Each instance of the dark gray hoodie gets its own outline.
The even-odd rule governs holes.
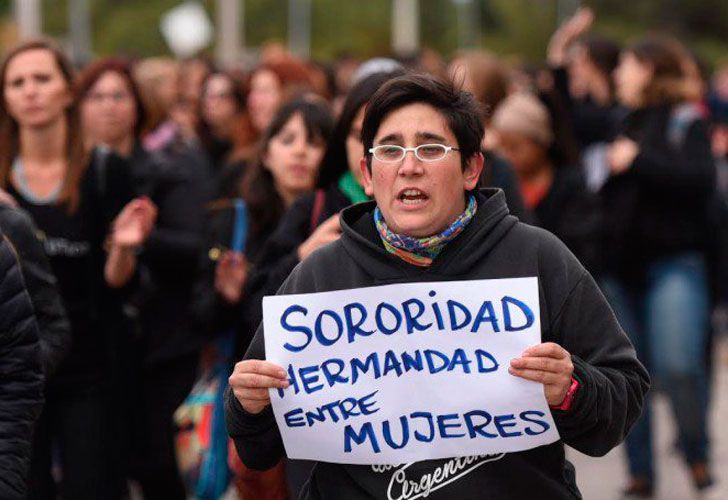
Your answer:
[[[397,466],[371,466],[317,463],[302,498],[321,499],[365,499],[374,498],[405,500],[425,497],[433,499],[470,498],[519,499],[545,498],[556,499],[580,498],[572,465],[564,459],[564,443],[592,457],[604,455],[621,441],[640,414],[650,379],[590,274],[553,234],[520,222],[508,213],[503,192],[492,188],[478,193],[478,211],[464,231],[444,248],[428,269],[412,266],[385,251],[372,220],[373,202],[355,205],[342,211],[343,237],[313,254],[297,266],[278,293],[283,294],[311,293],[396,283],[529,277],[538,277],[543,342],[556,342],[572,354],[575,377],[582,383],[569,411],[552,411],[562,441],[521,452],[486,456],[433,460]],[[226,421],[243,463],[254,469],[266,469],[277,463],[285,452],[270,406],[258,415],[246,414],[229,389],[226,395]],[[264,359],[264,331],[260,326],[245,358]]]

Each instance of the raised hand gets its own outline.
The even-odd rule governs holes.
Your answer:
[[[566,62],[566,55],[569,47],[573,41],[588,31],[591,27],[595,17],[593,11],[587,7],[582,7],[577,10],[573,16],[564,21],[558,29],[553,34],[549,42],[547,53],[547,58],[549,63],[555,66],[563,66]]]
[[[298,251],[299,260],[302,260],[319,248],[329,243],[338,239],[341,235],[341,228],[338,214],[332,216],[317,227],[311,235],[299,246]]]
[[[624,173],[631,167],[634,160],[639,152],[639,145],[634,141],[624,137],[620,137],[613,142],[609,147],[607,151],[607,162],[612,174],[617,175]]]
[[[111,243],[119,247],[126,248],[135,248],[143,244],[153,228],[157,215],[157,209],[153,202],[144,196],[133,200],[125,206],[116,218],[113,224]]]

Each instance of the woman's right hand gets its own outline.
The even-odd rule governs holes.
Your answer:
[[[608,147],[607,154],[607,162],[612,175],[619,175],[630,169],[636,157],[639,153],[639,145],[634,141],[625,137],[619,137]]]
[[[238,252],[226,251],[217,263],[215,271],[215,290],[221,295],[224,300],[230,304],[236,304],[241,300],[243,287],[247,278],[248,268],[247,260],[244,255]]]
[[[148,197],[140,197],[128,202],[116,217],[113,223],[111,238],[111,243],[122,248],[136,248],[143,244],[153,229],[157,216],[157,207]]]
[[[569,47],[573,42],[577,38],[589,30],[594,20],[594,13],[589,7],[581,7],[572,16],[562,23],[550,39],[547,50],[547,61],[553,66],[559,67],[565,65],[567,61],[567,52]]]
[[[229,378],[229,384],[235,396],[245,411],[251,414],[258,414],[271,404],[269,392],[271,388],[285,388],[289,387],[288,375],[282,367],[268,361],[251,359],[241,361],[236,364],[232,374]]]
[[[314,231],[298,248],[298,256],[300,261],[304,260],[305,258],[319,248],[338,239],[341,235],[341,228],[338,214],[332,216],[317,227]]]

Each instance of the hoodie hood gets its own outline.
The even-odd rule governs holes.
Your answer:
[[[409,277],[421,277],[424,273],[434,277],[440,275],[455,276],[467,274],[469,270],[489,252],[518,221],[516,217],[509,215],[503,191],[495,188],[486,188],[475,193],[478,209],[474,217],[460,235],[448,244],[434,260],[431,266],[425,269],[410,265],[385,250],[373,221],[373,212],[376,206],[374,201],[357,204],[344,209],[341,214],[341,224],[343,233],[341,241],[347,253],[370,274],[380,281],[395,281]]]

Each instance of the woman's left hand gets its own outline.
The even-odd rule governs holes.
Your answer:
[[[135,248],[141,245],[149,235],[154,226],[157,215],[157,207],[149,198],[141,197],[133,200],[125,206],[116,218],[113,224],[112,244],[120,247],[129,248]]]
[[[609,147],[607,151],[607,160],[609,168],[613,175],[621,174],[625,172],[631,167],[634,160],[639,152],[639,145],[634,141],[625,137],[620,137],[613,142]]]
[[[555,343],[547,342],[526,349],[519,358],[514,358],[511,362],[508,373],[529,380],[542,383],[544,387],[544,393],[549,406],[558,406],[564,401],[570,386],[574,368],[570,353]]]

